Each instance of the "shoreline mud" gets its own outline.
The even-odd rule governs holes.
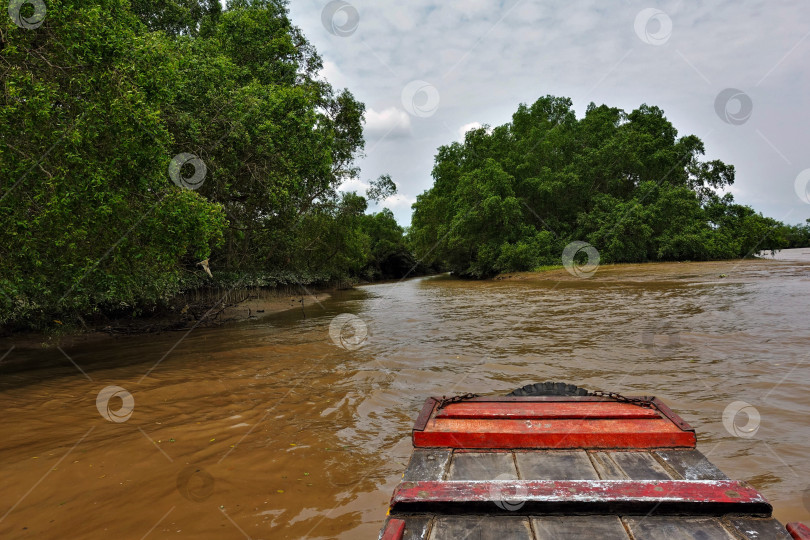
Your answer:
[[[208,328],[236,322],[251,320],[274,314],[297,309],[304,309],[327,300],[337,288],[332,287],[302,289],[296,293],[293,289],[252,288],[248,290],[230,291],[225,294],[188,294],[173,300],[171,305],[157,310],[153,313],[105,318],[86,322],[84,327],[65,327],[64,331],[9,333],[0,337],[0,365],[5,364],[1,357],[11,349],[37,349],[74,346],[80,344],[92,343],[129,336],[140,336],[175,331],[187,331],[199,327]]]

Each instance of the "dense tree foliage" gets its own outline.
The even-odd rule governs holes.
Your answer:
[[[810,226],[787,226],[768,219],[716,192],[734,181],[734,168],[719,161],[700,161],[704,144],[694,136],[680,137],[658,108],[643,106],[632,113],[593,104],[583,119],[576,119],[568,99],[547,97],[519,109],[509,125],[468,132],[465,141],[438,149],[433,188],[419,197],[407,243],[390,210],[368,215],[368,200],[383,201],[397,190],[387,174],[372,182],[365,196],[337,191],[340,184],[359,175],[355,161],[364,148],[362,129],[364,107],[349,91],[336,89],[320,77],[321,58],[288,16],[286,0],[230,0],[225,8],[216,0],[48,0],[46,18],[36,28],[21,28],[12,17],[0,17],[0,323],[5,328],[44,326],[57,319],[75,321],[94,313],[132,313],[165,303],[182,291],[212,284],[323,283],[348,277],[374,279],[400,277],[420,268],[417,259],[475,277],[559,262],[562,247],[575,238],[597,245],[605,261],[735,258],[757,250],[809,244]],[[176,156],[197,156],[185,166]]]
[[[810,247],[810,217],[804,225],[785,225],[782,232],[788,243],[787,248],[797,248]]]
[[[197,35],[205,23],[210,28],[216,21],[222,10],[222,6],[219,0],[130,0],[132,12],[139,17],[149,30],[160,30],[174,36],[181,34],[192,35]]]
[[[583,118],[577,119],[568,98],[546,96],[530,106],[521,105],[508,125],[468,131],[463,142],[440,147],[433,168],[434,186],[417,198],[409,236],[417,255],[466,276],[485,277],[500,272],[532,269],[541,265],[560,264],[562,249],[571,241],[586,241],[598,249],[602,262],[622,262],[711,259],[744,257],[760,250],[784,248],[790,245],[784,225],[735,203],[730,193],[720,197],[718,191],[734,182],[734,168],[718,160],[701,161],[705,145],[694,135],[681,137],[659,108],[645,105],[629,113],[619,109],[591,104]]]
[[[283,275],[311,282],[384,271],[380,266],[402,248],[402,232],[388,213],[365,217],[366,199],[353,194],[341,196],[336,187],[359,174],[353,162],[363,147],[362,128],[363,107],[348,90],[337,91],[317,75],[322,67],[317,53],[289,19],[284,0],[232,0],[223,11],[218,0],[48,0],[45,22],[37,29],[21,29],[8,17],[0,17],[0,183],[0,324],[15,325],[74,319],[95,311],[130,310],[163,302],[185,288],[208,280],[197,262],[208,259],[211,270],[230,274]],[[168,175],[170,160],[181,152],[198,155],[208,172],[196,192],[174,185]],[[183,178],[197,170],[186,165],[180,172]]]
[[[398,278],[407,275],[424,273],[428,270],[415,259],[404,238],[404,230],[399,226],[390,210],[385,209],[379,213],[361,216],[360,229],[368,238],[370,255],[368,263],[362,272],[362,276],[369,280]]]

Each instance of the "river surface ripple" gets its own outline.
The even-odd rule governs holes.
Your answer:
[[[563,271],[484,282],[463,281],[444,276],[370,285],[338,293],[320,305],[294,310],[219,328],[116,339],[59,350],[12,349],[7,359],[26,360],[37,369],[0,372],[3,437],[0,441],[0,538],[346,538],[376,538],[391,493],[408,461],[411,425],[426,396],[509,391],[528,382],[554,380],[635,395],[657,395],[697,429],[700,449],[732,478],[750,482],[770,499],[780,521],[810,520],[810,391],[810,249],[783,251],[775,260],[604,266],[590,279],[575,279]],[[123,392],[97,407],[99,391],[108,386],[119,386],[133,398],[121,412]],[[723,422],[723,412],[738,401],[745,407],[728,430]]]

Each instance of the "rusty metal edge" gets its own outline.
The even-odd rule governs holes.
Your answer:
[[[439,399],[432,397],[428,397],[425,401],[421,410],[414,424],[412,431],[423,431],[432,415],[435,408],[439,401]]]
[[[695,429],[682,418],[668,407],[668,406],[656,397],[651,397],[650,401],[662,414],[683,431],[695,433]]]

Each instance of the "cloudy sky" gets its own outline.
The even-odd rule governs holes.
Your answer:
[[[361,160],[362,180],[343,187],[363,192],[366,181],[389,172],[399,187],[399,195],[385,202],[403,226],[410,222],[410,203],[433,183],[430,174],[437,147],[459,139],[469,126],[506,124],[520,103],[529,103],[546,94],[571,97],[579,117],[591,101],[631,110],[644,103],[660,106],[682,135],[695,134],[705,142],[708,159],[721,159],[736,166],[735,198],[774,218],[796,224],[810,217],[806,188],[810,173],[810,3],[804,1],[736,2],[580,2],[525,0],[410,0],[406,2],[291,0],[291,20],[302,29],[324,59],[324,76],[335,86],[349,88],[366,106],[366,157]]]

